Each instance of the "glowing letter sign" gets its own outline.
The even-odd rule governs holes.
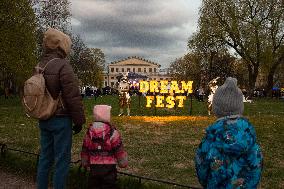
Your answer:
[[[146,81],[141,81],[139,84],[140,88],[140,92],[142,93],[146,93],[149,89],[149,83]]]
[[[145,81],[140,81],[140,92],[143,93],[148,93],[146,92],[155,93],[159,93],[163,95],[150,96],[146,96],[147,104],[146,102],[146,107],[152,107],[152,104],[155,103],[155,107],[161,108],[165,107],[167,108],[171,108],[175,107],[176,103],[178,106],[176,107],[183,107],[184,105],[184,101],[186,100],[186,96],[181,95],[187,92],[191,94],[193,92],[192,87],[193,81],[187,81],[189,82],[182,81],[179,83],[176,81],[171,81],[170,83],[167,81],[159,81],[161,82],[155,81],[149,81],[151,82]],[[175,94],[179,94],[179,96],[172,96]],[[166,97],[164,95],[166,94],[170,94]]]

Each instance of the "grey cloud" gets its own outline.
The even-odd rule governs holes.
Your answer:
[[[73,31],[81,35],[88,46],[102,48],[108,58],[107,61],[113,61],[118,58],[122,58],[135,55],[150,59],[154,58],[156,62],[163,61],[159,64],[168,65],[173,60],[184,54],[186,50],[187,39],[196,28],[198,7],[201,1],[197,0],[143,0],[92,0],[71,0],[73,17],[72,22]]]

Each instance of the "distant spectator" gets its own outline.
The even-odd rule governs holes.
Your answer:
[[[199,89],[197,87],[194,91],[194,95],[197,100],[199,101]]]
[[[243,95],[246,97],[247,97],[248,92],[247,91],[244,87],[242,90]]]
[[[272,90],[272,97],[279,98],[281,95],[280,88],[274,87]]]
[[[91,93],[92,93],[91,89],[88,85],[88,87],[86,87],[85,92],[86,97],[91,97]]]
[[[80,89],[81,97],[84,98],[85,96],[85,87],[81,87]]]
[[[237,79],[228,77],[222,86],[218,88],[213,98],[213,111],[218,118],[217,121],[206,129],[206,135],[203,139],[197,150],[195,161],[196,169],[199,181],[204,188],[211,189],[227,189],[232,188],[256,189],[261,177],[262,167],[262,162],[263,158],[259,146],[256,142],[256,134],[253,126],[247,119],[242,116],[244,108],[243,99],[243,95],[241,91],[237,86]]]
[[[204,94],[205,96],[203,88],[201,86],[198,90],[198,100],[204,102]]]
[[[262,97],[266,97],[267,96],[266,91],[265,89],[262,89]]]
[[[93,94],[95,98],[95,101],[98,96],[98,90],[100,90],[96,87],[92,88],[94,89],[93,92],[94,90]]]
[[[8,99],[10,95],[10,91],[8,87],[5,87],[4,91],[5,99]]]
[[[102,89],[100,88],[98,88],[97,92],[97,96],[100,97],[102,97]]]

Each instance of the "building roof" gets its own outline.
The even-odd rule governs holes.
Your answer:
[[[134,62],[130,64],[132,65],[144,65],[142,64],[146,65],[144,64],[151,65],[155,65],[159,67],[161,67],[161,65],[145,59],[137,56],[132,56],[121,60],[111,62],[110,65],[127,65],[126,61],[130,60],[132,59],[137,60],[141,63]]]

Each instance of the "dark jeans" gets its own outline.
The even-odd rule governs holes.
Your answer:
[[[64,188],[69,169],[69,165],[71,157],[72,132],[72,120],[68,117],[54,117],[50,119],[45,121],[39,121],[40,134],[41,138],[40,141],[41,149],[38,167],[37,174],[37,189],[48,189],[48,176],[54,161],[55,163],[55,169],[53,177],[53,185],[54,189],[62,189]]]
[[[99,165],[91,165],[90,175],[88,181],[88,188],[91,189],[118,189],[118,186],[116,185],[117,177],[117,172],[116,165],[107,165],[103,164],[101,165],[97,164]]]

